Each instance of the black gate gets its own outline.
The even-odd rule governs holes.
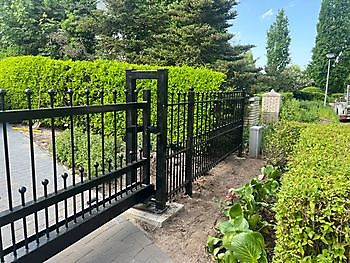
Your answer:
[[[49,94],[50,108],[32,109],[32,91],[26,90],[28,110],[6,110],[7,97],[4,90],[0,91],[1,106],[0,123],[2,127],[4,155],[0,165],[4,165],[2,183],[6,184],[7,200],[2,200],[0,218],[0,262],[41,262],[49,258],[80,239],[134,205],[145,200],[154,194],[154,187],[149,184],[150,170],[150,138],[149,134],[150,118],[150,91],[143,91],[143,102],[132,101],[133,90],[127,89],[127,103],[117,103],[117,92],[105,95],[102,89],[99,93],[92,93],[88,90],[83,94],[74,94],[71,89],[59,97],[53,89]],[[50,128],[52,149],[51,172],[42,177],[38,168],[37,155],[38,150],[34,143],[35,130],[32,125],[37,121],[44,122]],[[58,174],[57,162],[56,135],[60,131],[62,122],[66,123],[70,132],[70,145],[66,145],[70,151],[72,167],[62,174]],[[10,141],[9,132],[13,133],[12,123],[28,123],[24,133],[28,136],[29,145],[12,155],[13,143],[19,143]],[[86,167],[77,166],[74,153],[77,149],[76,124],[85,127],[83,132],[88,163]],[[27,176],[21,182],[15,179],[18,174],[13,173],[13,164],[18,163],[25,168],[23,156],[29,154]],[[98,141],[101,151],[97,161],[92,159],[91,152],[93,133],[100,137]],[[106,137],[113,138],[114,144],[112,152],[108,157],[106,151]],[[126,146],[127,150],[120,154],[118,143],[125,136],[127,140]],[[83,106],[73,105],[73,96],[81,97],[85,102]],[[58,97],[68,105],[56,108]],[[136,148],[136,145],[142,145],[141,149]],[[141,119],[141,126],[136,120]],[[90,104],[94,98],[95,104]],[[19,163],[16,159],[23,160]],[[104,102],[108,99],[108,104]]]
[[[242,151],[244,100],[244,92],[196,92],[191,88],[189,92],[168,93],[168,72],[165,68],[154,71],[126,70],[127,88],[124,95],[115,91],[108,93],[103,91],[93,92],[87,90],[82,94],[68,90],[61,95],[52,90],[47,94],[48,104],[46,108],[32,109],[32,92],[26,89],[27,110],[7,110],[6,106],[11,96],[6,96],[5,91],[0,89],[0,100],[1,104],[0,119],[3,137],[3,159],[4,167],[1,179],[6,188],[7,200],[0,200],[0,262],[24,261],[29,262],[40,262],[49,258],[136,204],[154,197],[156,212],[163,211],[169,198],[182,191],[192,195],[192,182],[207,172],[230,153]],[[51,150],[50,170],[44,177],[40,176],[35,138],[35,125],[38,122],[44,123],[50,130]],[[57,162],[57,134],[62,130],[68,131],[69,143],[65,146],[70,156],[71,166],[69,170],[59,173]],[[13,146],[8,133],[12,131],[11,124],[24,123],[28,126],[24,131],[28,138],[28,143],[16,157],[11,152]],[[137,79],[150,79],[157,80],[157,91],[153,95],[157,98],[152,112],[151,94],[150,90],[142,90],[142,97],[136,85]],[[22,153],[28,155],[28,169],[25,180],[18,182],[13,181],[18,175],[13,168],[16,158],[23,162]],[[156,135],[156,179],[154,185],[151,184],[151,134]],[[86,155],[86,161],[83,165],[76,160],[77,147],[83,147]],[[83,127],[79,132],[83,137],[84,145],[78,144],[76,126]],[[98,144],[100,148],[98,156],[92,153],[92,144]],[[74,105],[73,101],[79,101],[82,105]]]

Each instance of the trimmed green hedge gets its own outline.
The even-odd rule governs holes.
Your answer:
[[[276,208],[277,230],[277,241],[275,252],[274,262],[349,262],[350,258],[350,143],[350,127],[332,124],[330,125],[310,125],[301,131],[299,142],[295,146],[292,157],[289,162],[289,170],[283,177],[281,190],[278,195],[278,203]]]
[[[324,91],[317,87],[307,87],[300,90],[298,90],[294,92],[294,96],[296,99],[303,100],[323,100],[324,98]]]
[[[7,106],[13,109],[26,108],[27,106],[24,90],[28,88],[33,89],[33,108],[45,107],[49,107],[49,101],[48,90],[53,89],[57,91],[56,101],[56,106],[67,105],[67,96],[64,96],[64,92],[71,88],[74,92],[73,99],[75,105],[85,105],[85,89],[90,89],[91,95],[91,103],[95,104],[99,103],[99,91],[104,88],[105,94],[105,103],[111,103],[113,99],[112,89],[119,91],[118,96],[118,102],[125,102],[126,69],[150,70],[154,70],[160,67],[154,66],[129,64],[121,62],[104,60],[88,61],[74,61],[54,60],[49,58],[37,56],[23,56],[17,57],[7,58],[0,60],[0,87],[7,91]],[[199,68],[197,69],[186,66],[180,67],[167,67],[169,70],[169,92],[187,91],[191,86],[195,87],[195,91],[212,91],[219,90],[221,85],[225,82],[225,75],[206,68]],[[144,80],[138,82],[139,89],[151,89],[153,102],[152,105],[152,112],[154,117],[156,110],[156,81]],[[95,130],[99,130],[100,126],[100,121],[98,116],[92,118],[92,126]],[[111,116],[106,115],[106,127],[107,131],[111,129],[108,123],[112,123]],[[63,119],[57,122],[57,125],[63,125],[67,121]]]
[[[11,96],[12,107],[21,108],[25,108],[27,104],[23,101],[24,95],[24,90],[28,88],[32,89],[35,95],[33,105],[36,107],[44,107],[48,105],[48,99],[47,90],[54,89],[61,93],[71,88],[75,91],[74,98],[74,103],[84,103],[84,89],[89,88],[92,93],[97,93],[102,87],[106,92],[106,102],[111,102],[112,96],[111,92],[114,88],[122,93],[125,89],[125,69],[150,70],[160,68],[155,66],[129,64],[122,62],[104,60],[88,61],[74,61],[54,60],[49,58],[37,56],[24,56],[20,57],[13,57],[0,60],[0,86],[8,91]],[[194,86],[196,91],[209,91],[218,90],[225,80],[225,75],[205,68],[199,68],[197,69],[186,66],[180,67],[167,67],[169,70],[169,91],[187,91],[189,87]],[[139,81],[140,87],[156,91],[155,81]],[[124,98],[124,94],[120,95]]]
[[[264,130],[264,155],[269,164],[283,169],[287,166],[288,159],[292,152],[295,144],[298,142],[301,131],[308,125],[303,123],[294,121],[289,122],[287,121],[281,121],[275,123]]]

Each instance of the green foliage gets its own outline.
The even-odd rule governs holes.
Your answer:
[[[27,56],[23,57],[7,58],[0,61],[0,86],[8,92],[7,98],[8,106],[14,109],[22,108],[27,108],[24,90],[30,87],[33,91],[33,102],[32,104],[34,108],[45,107],[49,107],[49,101],[48,90],[55,89],[57,93],[55,106],[60,106],[67,105],[67,97],[63,93],[69,89],[74,90],[73,101],[73,105],[85,105],[85,89],[90,89],[90,104],[96,104],[100,103],[99,93],[102,88],[105,92],[105,103],[113,103],[113,97],[112,90],[118,90],[117,102],[124,102],[126,82],[125,77],[125,70],[130,68],[139,69],[157,69],[156,66],[139,65],[123,63],[115,61],[97,60],[93,62],[87,61],[78,61],[74,62],[70,61],[54,60],[48,58]],[[205,68],[196,69],[186,66],[181,67],[169,67],[169,92],[187,91],[192,85],[196,91],[213,91],[218,90],[225,79],[225,75]],[[138,81],[138,87],[141,89],[151,89],[152,93],[152,119],[155,120],[156,108],[156,99],[157,87],[155,81]],[[91,125],[92,129],[98,132],[101,124],[100,117],[96,115],[91,117]],[[118,117],[118,132],[124,135],[125,115],[121,113]],[[111,115],[106,114],[106,133],[111,132],[113,123]],[[62,126],[67,123],[65,119],[57,119],[57,125]],[[79,124],[85,125],[82,119],[77,117],[75,121]]]
[[[104,58],[112,58],[121,59],[133,63],[149,63],[159,65],[182,65],[199,66],[212,65],[219,60],[229,60],[233,53],[233,48],[229,42],[233,36],[227,31],[230,26],[229,21],[235,18],[238,14],[232,8],[237,4],[235,0],[215,0],[211,1],[201,0],[197,1],[191,0],[172,1],[142,0],[133,1],[119,0],[106,0],[106,9],[101,14],[102,25],[101,30],[100,52]]]
[[[288,92],[299,92],[299,90],[305,87],[313,84],[313,80],[309,78],[305,72],[301,70],[299,66],[295,65],[287,66],[284,70],[278,72],[276,71],[269,71],[265,78],[262,82],[263,86],[267,86],[262,88],[265,90],[269,90],[273,89],[277,91]]]
[[[348,262],[350,253],[349,221],[350,217],[350,182],[349,178],[350,162],[349,146],[350,142],[350,130],[348,126],[336,124],[318,125],[313,124],[301,131],[300,138],[294,149],[289,165],[289,171],[283,175],[282,186],[278,196],[278,201],[276,210],[277,228],[277,241],[275,252],[274,262]]]
[[[93,14],[96,10],[96,1],[86,0],[67,0],[63,1],[55,0],[48,1],[30,0],[25,1],[19,0],[13,0],[11,1],[1,1],[0,10],[0,25],[2,33],[0,37],[0,48],[4,50],[10,47],[15,47],[19,51],[14,55],[36,55],[40,54],[57,58],[88,59],[94,53],[93,47],[95,39],[94,29]]]
[[[294,91],[294,96],[296,99],[303,100],[317,100],[322,101],[324,98],[324,93],[320,88],[314,87],[310,86],[312,87],[306,87],[300,90],[298,90]]]
[[[296,99],[287,99],[283,101],[280,115],[280,119],[284,121],[298,121],[307,123],[324,121],[329,122],[337,122],[338,118],[333,109],[329,107],[325,107],[321,101],[300,101]]]
[[[233,34],[229,33],[230,21],[235,19],[237,15],[235,8],[237,1],[233,0],[192,0],[166,1],[150,0],[144,1],[106,0],[106,10],[101,12],[100,17],[101,25],[97,50],[98,56],[102,58],[122,60],[131,63],[143,63],[166,66],[185,65],[198,67],[205,66],[225,73],[228,77],[225,87],[231,88],[235,87],[249,91],[252,85],[256,84],[259,70],[255,66],[255,62],[249,55],[249,51],[254,45],[233,45],[229,42],[233,39]]]
[[[238,189],[231,189],[227,196],[227,206],[225,212],[228,220],[223,222],[218,225],[218,229],[220,233],[219,237],[215,237],[209,236],[207,243],[207,247],[209,252],[217,262],[267,262],[267,255],[265,249],[264,235],[272,231],[273,223],[266,216],[266,211],[271,210],[274,203],[276,194],[279,188],[278,180],[280,175],[278,171],[273,166],[267,166],[262,169],[262,174],[264,181],[260,181],[255,179]],[[234,200],[238,193],[239,200]]]
[[[342,97],[344,98],[344,93],[334,93],[329,96],[329,101],[333,102],[338,99]]]
[[[218,227],[223,238],[217,238],[210,236],[208,237],[207,246],[209,253],[211,253],[216,261],[220,263],[230,262],[229,263],[239,262],[243,263],[246,262],[267,263],[267,258],[264,246],[264,241],[263,237],[259,232],[250,230],[248,222],[244,216],[243,211],[240,204],[235,204],[229,209],[228,220],[221,223]]]
[[[350,20],[349,16],[350,10],[350,2],[347,0],[323,0],[322,2],[317,29],[317,34],[311,62],[307,69],[309,74],[315,81],[317,86],[324,88],[326,85],[326,81],[328,62],[326,54],[331,52],[334,53],[337,58],[332,60],[331,74],[330,75],[329,90],[331,93],[338,92],[343,92],[345,89],[346,80],[350,72]],[[336,60],[339,63],[335,63]]]
[[[288,19],[283,9],[278,12],[276,17],[276,21],[272,24],[267,33],[267,44],[266,48],[267,52],[267,72],[282,72],[290,62],[290,55],[289,51],[291,39],[289,33]]]
[[[298,122],[293,122],[281,121],[274,124],[266,128],[264,132],[264,154],[268,162],[273,165],[279,167],[283,170],[287,166],[288,159],[293,150],[295,144],[298,142],[301,131],[308,125]]]
[[[75,168],[82,167],[85,169],[86,173],[88,169],[88,154],[87,135],[82,128],[75,128],[74,131],[74,136]],[[72,160],[71,133],[70,129],[66,129],[66,130],[59,134],[56,140],[56,146],[57,160],[64,165],[70,168],[72,167]],[[102,156],[102,139],[101,135],[92,133],[90,136],[91,147],[90,154],[91,165],[90,169],[95,173],[94,167],[93,166],[96,162],[99,163],[99,167],[98,171],[101,172]],[[114,138],[110,136],[105,136],[104,140],[105,145],[104,149],[105,153],[105,160],[106,168],[108,168],[107,161],[109,159],[113,160],[114,154],[114,149],[116,149],[118,156],[124,147],[123,142],[117,140],[117,145],[115,148],[114,142]]]

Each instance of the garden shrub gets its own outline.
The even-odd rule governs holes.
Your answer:
[[[324,98],[324,91],[317,87],[307,87],[300,90],[294,91],[294,96],[296,99],[303,100],[323,100]]]
[[[283,170],[286,166],[289,157],[293,150],[294,146],[299,140],[300,133],[306,126],[306,124],[298,122],[292,122],[280,121],[282,122],[277,122],[272,125],[268,126],[264,131],[264,139],[263,143],[264,147],[264,154],[268,162],[274,166],[280,167]]]
[[[280,115],[280,119],[286,121],[297,121],[310,123],[315,122],[325,121],[332,122],[338,122],[338,117],[332,108],[328,107],[324,107],[323,102],[321,101],[302,101],[294,99],[287,99],[282,101],[282,105]]]
[[[76,168],[83,167],[87,172],[88,164],[88,155],[87,134],[80,128],[76,128],[74,131],[74,138],[75,164]],[[61,163],[65,165],[69,168],[73,167],[72,166],[72,155],[71,142],[70,129],[66,129],[66,130],[59,134],[56,140],[56,148],[57,160]],[[90,151],[91,155],[91,168],[94,172],[94,163],[99,163],[99,167],[98,171],[101,172],[102,156],[102,139],[101,135],[97,134],[90,134],[91,145],[90,143],[91,149]],[[114,149],[118,149],[117,150],[118,157],[124,147],[124,143],[117,139],[117,147],[114,146],[114,138],[111,136],[105,136],[105,158],[106,168],[108,168],[107,161],[109,159],[113,159],[114,155]]]
[[[318,125],[312,124],[301,130],[300,138],[294,149],[288,165],[289,171],[283,175],[281,190],[278,195],[278,201],[276,209],[277,229],[277,241],[275,252],[274,262],[349,262],[350,258],[350,173],[350,127],[337,124]]]

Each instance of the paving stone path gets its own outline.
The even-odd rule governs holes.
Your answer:
[[[90,234],[49,260],[48,262],[85,262],[98,262],[143,263],[160,262],[169,263],[173,261],[145,236],[145,234],[130,222],[119,216]],[[9,148],[13,206],[20,205],[20,196],[18,189],[23,186],[27,187],[26,201],[33,200],[30,158],[30,148],[29,139],[20,132],[8,127]],[[47,152],[36,146],[34,147],[35,156],[35,168],[38,197],[43,196],[43,188],[40,182],[47,178],[50,182],[49,192],[53,192],[53,165],[52,158]],[[4,157],[4,146],[2,126],[0,123],[0,212],[8,209],[8,195],[5,166]],[[2,233],[4,248],[11,244],[11,237],[9,231],[9,227],[2,227]],[[16,222],[16,236],[19,241],[22,237],[22,227],[21,222]],[[58,165],[57,170],[59,177],[66,171],[64,167]],[[58,184],[60,190],[62,187],[63,181],[61,179]],[[28,217],[28,225],[33,224]],[[62,215],[63,217],[63,212],[60,208]]]

